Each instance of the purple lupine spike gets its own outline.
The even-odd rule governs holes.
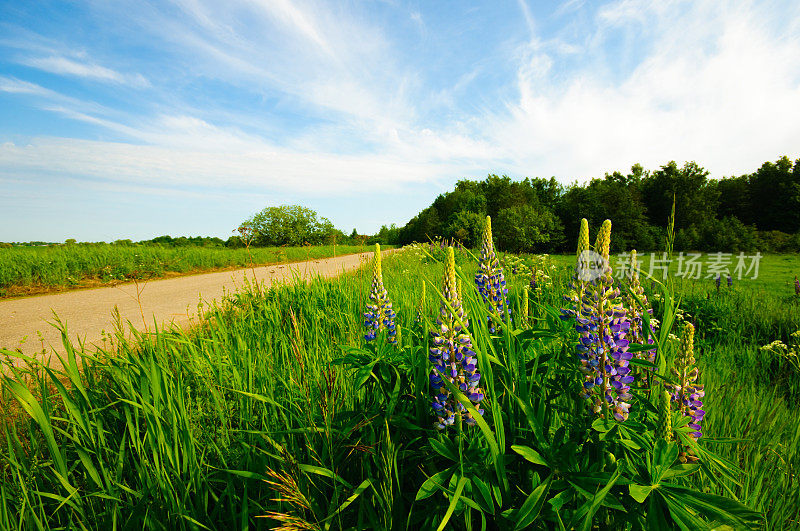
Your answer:
[[[634,355],[628,351],[629,342],[626,338],[631,326],[625,308],[616,302],[621,293],[613,285],[614,280],[608,260],[611,224],[608,219],[602,225],[595,247],[595,253],[599,256],[602,269],[595,278],[584,278],[580,273],[576,275],[576,293],[570,298],[576,306],[574,310],[561,310],[566,318],[574,317],[580,338],[576,350],[584,377],[582,397],[588,400],[591,412],[604,416],[609,415],[618,421],[624,421],[628,418],[631,398],[630,385],[635,380],[628,363]],[[588,224],[582,222],[578,251],[580,261],[586,252],[590,252],[588,246]]]
[[[488,318],[488,328],[491,333],[495,333],[499,327],[499,323],[495,322],[496,317],[491,314],[497,313],[504,322],[510,310],[507,305],[506,296],[508,292],[502,268],[497,260],[492,239],[491,218],[487,216],[482,238],[481,258],[479,264],[479,268],[475,275],[475,283],[485,303],[489,305],[492,311]]]
[[[397,344],[396,327],[395,320],[396,316],[386,290],[383,284],[380,245],[376,244],[373,266],[373,277],[369,297],[370,301],[366,306],[367,310],[364,314],[365,320],[364,325],[368,332],[364,335],[365,341],[373,341],[381,330],[387,330],[387,341],[392,344]]]
[[[697,383],[699,373],[695,363],[693,344],[694,332],[694,326],[690,323],[686,323],[681,338],[679,351],[675,360],[675,366],[672,370],[672,374],[677,384],[664,384],[670,393],[673,402],[682,415],[690,418],[689,427],[695,430],[690,434],[696,439],[702,436],[700,423],[705,415],[702,402],[705,395],[704,385]],[[687,454],[683,451],[682,460],[686,460]]]
[[[718,273],[715,279],[715,284],[717,292],[719,292],[721,283],[721,275]]]
[[[794,283],[795,291],[795,295],[799,297],[800,297],[800,281],[797,276],[795,276]]]
[[[437,325],[431,333],[434,347],[430,348],[429,360],[434,365],[429,378],[434,397],[432,405],[436,418],[434,425],[437,429],[443,429],[454,424],[458,414],[466,425],[473,425],[477,422],[470,412],[451,394],[441,377],[458,387],[461,391],[475,406],[481,416],[485,411],[478,406],[484,396],[483,390],[479,387],[480,375],[477,369],[477,355],[472,349],[472,341],[466,329],[468,322],[458,290],[456,281],[453,248],[448,246],[443,295],[445,300],[442,304],[436,323]]]
[[[652,314],[652,309],[639,280],[639,267],[636,250],[631,250],[629,269],[626,273],[629,286],[623,297],[623,303],[627,313],[627,318],[630,323],[628,338],[632,343],[655,345],[653,334],[646,333],[643,314]],[[656,348],[650,350],[638,352],[634,357],[655,363]],[[650,378],[650,370],[638,370],[636,375],[640,377],[643,385],[647,386]]]
[[[727,277],[727,284],[728,288],[732,288],[733,286],[733,279],[731,275],[729,274]]]

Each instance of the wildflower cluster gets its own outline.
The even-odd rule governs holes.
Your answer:
[[[789,346],[778,339],[769,344],[761,347],[762,351],[770,352],[777,355],[784,362],[788,364],[792,371],[800,373],[800,329],[789,335]]]
[[[582,284],[583,295],[576,300],[577,307],[574,312],[579,339],[576,349],[584,379],[582,396],[589,401],[590,409],[596,414],[605,416],[612,415],[618,422],[628,419],[631,398],[630,385],[634,380],[628,363],[633,356],[628,350],[629,341],[625,337],[630,327],[624,307],[618,302],[620,293],[613,285],[614,280],[608,259],[610,243],[611,221],[606,219],[599,231],[594,251],[601,259],[601,270],[596,278],[583,281],[580,271],[576,276]],[[580,237],[581,245],[585,245],[588,235]],[[566,311],[563,316],[571,316],[572,312]],[[580,255],[585,254],[579,247]],[[581,232],[585,231],[582,223]]]
[[[636,250],[631,250],[629,269],[626,275],[628,279],[628,289],[623,296],[623,303],[627,313],[627,319],[630,324],[628,338],[632,343],[654,345],[654,337],[646,331],[643,317],[643,313],[652,314],[652,309],[641,285],[639,279],[639,267]],[[655,348],[650,350],[638,352],[635,357],[654,363],[656,353]],[[647,382],[648,376],[647,371],[642,371],[641,376],[643,383]]]
[[[369,296],[370,302],[366,304],[365,320],[364,324],[367,330],[364,338],[368,341],[374,340],[381,330],[386,330],[389,343],[394,344],[397,342],[396,337],[395,313],[389,300],[388,293],[383,284],[380,245],[376,243],[373,264],[373,274],[371,287]]]
[[[495,333],[499,325],[496,321],[498,314],[504,322],[509,311],[507,307],[506,296],[508,292],[502,268],[496,256],[492,239],[491,218],[487,216],[482,238],[481,256],[478,271],[475,275],[475,283],[483,299],[490,307],[490,314],[488,318],[488,327],[490,332]]]
[[[692,419],[689,425],[694,431],[690,434],[696,439],[702,436],[700,423],[706,413],[702,409],[702,403],[705,393],[703,384],[697,384],[698,370],[695,364],[693,341],[694,335],[694,326],[690,323],[686,323],[681,336],[679,350],[672,373],[677,384],[665,384],[671,395],[672,400],[681,414]]]
[[[484,395],[479,385],[480,375],[477,369],[477,359],[472,347],[472,342],[467,330],[468,322],[457,287],[453,249],[449,247],[447,251],[447,257],[443,289],[444,300],[440,309],[435,328],[431,333],[434,346],[430,350],[429,360],[434,365],[430,375],[430,383],[434,396],[432,407],[436,416],[435,427],[441,430],[454,424],[458,414],[466,425],[475,425],[475,420],[470,411],[465,408],[447,388],[444,379],[456,386],[476,407],[478,412],[482,415],[484,410],[477,408]]]
[[[586,259],[586,252],[589,251],[589,235],[588,222],[584,217],[581,221],[576,254],[577,259],[575,272],[570,283],[570,293],[564,297],[567,302],[571,303],[571,308],[562,308],[562,319],[575,318],[579,316],[586,283],[583,273],[583,266],[582,262]]]

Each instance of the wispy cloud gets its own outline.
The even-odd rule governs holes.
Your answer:
[[[141,88],[150,86],[149,81],[140,74],[124,74],[103,66],[92,63],[87,63],[64,57],[54,56],[47,57],[35,57],[20,61],[25,65],[45,71],[57,74],[74,76],[128,85]]]
[[[621,35],[616,29],[623,28],[636,33],[636,39],[648,41],[650,53],[642,56],[631,71],[615,76],[621,65],[614,62],[619,56],[586,56],[590,61],[568,74],[553,72],[563,57],[559,53],[527,48],[521,56],[517,79],[519,99],[507,102],[511,115],[499,111],[492,120],[492,144],[504,146],[516,172],[583,178],[642,162],[652,168],[670,159],[699,161],[718,175],[749,172],[762,162],[784,153],[798,155],[795,139],[800,137],[800,35],[786,30],[775,34],[776,18],[788,15],[758,9],[747,3],[718,10],[715,2],[680,3],[616,2],[598,12],[590,39],[599,50]]]
[[[651,168],[670,160],[696,160],[717,175],[742,173],[782,154],[800,157],[800,6],[790,0],[773,4],[732,1],[720,10],[717,2],[619,0],[602,4],[573,0],[556,9],[524,0],[502,6],[486,2],[454,15],[434,3],[411,7],[398,3],[336,4],[313,0],[258,0],[145,2],[87,3],[98,39],[88,42],[54,24],[40,36],[30,28],[3,27],[7,36],[0,39],[0,101],[51,112],[82,127],[75,134],[63,122],[20,140],[6,124],[0,130],[0,174],[91,183],[91,188],[186,191],[188,198],[198,185],[221,195],[233,190],[285,197],[359,197],[399,190],[442,190],[461,177],[479,178],[489,172],[523,176],[556,176],[565,182],[590,178],[640,162]]]

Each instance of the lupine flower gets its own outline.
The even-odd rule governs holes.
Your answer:
[[[538,270],[535,266],[532,271],[532,272],[529,284],[530,290],[535,292],[535,291],[537,287],[537,281],[536,279]]]
[[[443,377],[456,386],[474,405],[482,416],[484,410],[477,407],[485,395],[479,386],[480,376],[478,371],[476,354],[472,349],[472,342],[467,330],[468,322],[457,288],[453,250],[450,246],[447,251],[447,258],[443,290],[444,301],[441,306],[435,328],[431,333],[434,346],[430,350],[429,360],[434,365],[430,375],[430,383],[434,395],[432,407],[436,416],[434,426],[439,429],[443,429],[454,424],[458,414],[466,425],[474,425],[475,421],[471,413],[452,395],[443,382]]]
[[[717,292],[719,292],[721,283],[721,275],[718,273],[715,279],[715,284]]]
[[[392,304],[388,297],[388,294],[383,284],[380,248],[380,244],[376,244],[373,262],[373,275],[371,288],[369,296],[370,301],[366,306],[365,320],[364,324],[367,330],[364,338],[368,341],[374,340],[381,330],[387,330],[388,343],[397,344],[395,319],[396,314],[392,308]]]
[[[800,297],[800,281],[796,275],[795,277],[794,283],[795,291],[795,295],[799,297]]]
[[[478,271],[475,275],[475,283],[485,303],[489,304],[492,314],[499,314],[500,318],[505,322],[508,311],[506,301],[507,289],[503,271],[496,257],[492,239],[491,218],[487,216],[482,238],[481,256]],[[491,333],[495,333],[500,325],[496,321],[496,316],[488,315],[488,328]]]
[[[598,415],[612,415],[618,422],[628,419],[631,398],[630,385],[634,380],[628,362],[634,355],[627,351],[629,342],[625,337],[630,327],[625,309],[617,301],[620,294],[618,289],[614,288],[612,271],[608,260],[610,243],[611,221],[606,219],[599,232],[594,251],[602,258],[602,271],[598,278],[585,281],[583,297],[579,300],[580,307],[576,311],[576,330],[581,334],[576,349],[584,379],[582,396],[587,399],[591,410]]]
[[[695,366],[695,362],[693,346],[694,328],[691,323],[686,323],[681,337],[679,350],[672,373],[678,383],[665,385],[670,392],[672,400],[681,414],[691,418],[689,426],[693,429],[692,436],[696,439],[702,436],[700,423],[706,413],[702,409],[702,400],[705,394],[704,385],[696,383],[698,376],[698,370]]]
[[[576,252],[576,269],[570,285],[571,291],[564,298],[566,301],[571,303],[572,308],[562,308],[562,313],[561,318],[565,320],[571,318],[575,318],[580,314],[581,308],[581,303],[585,289],[586,281],[581,273],[581,268],[585,266],[581,262],[587,259],[583,252],[590,250],[589,237],[588,222],[584,217],[581,221],[578,238],[578,244]]]
[[[654,339],[651,334],[645,334],[645,325],[642,317],[644,313],[652,314],[652,309],[641,285],[639,279],[639,267],[636,250],[632,250],[630,254],[630,270],[627,274],[630,289],[623,294],[623,303],[627,313],[627,318],[630,323],[630,327],[627,337],[632,343],[654,345]],[[647,351],[640,351],[634,355],[639,359],[654,362],[656,351],[652,349]],[[640,371],[643,385],[647,383],[649,371]]]
[[[729,274],[727,277],[727,284],[728,288],[732,288],[733,286],[733,279],[731,275]]]

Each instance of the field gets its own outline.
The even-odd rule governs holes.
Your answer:
[[[396,312],[397,346],[382,331],[374,341],[364,341],[364,308],[371,290],[372,272],[366,268],[334,280],[235,293],[205,314],[204,325],[191,331],[165,330],[130,343],[119,337],[113,351],[94,354],[67,351],[63,372],[50,371],[29,360],[26,368],[12,369],[6,361],[1,402],[9,407],[0,456],[0,529],[86,528],[91,529],[364,529],[655,529],[750,528],[787,529],[800,527],[800,369],[789,357],[760,348],[778,338],[787,344],[800,325],[800,301],[785,283],[786,272],[800,267],[799,257],[769,256],[762,264],[762,284],[738,282],[717,292],[712,280],[664,287],[642,281],[662,330],[658,337],[659,359],[672,366],[679,350],[669,331],[680,337],[685,321],[696,325],[695,356],[705,388],[703,435],[696,444],[687,434],[686,420],[677,412],[665,413],[654,390],[634,383],[630,418],[624,422],[594,418],[583,403],[574,324],[559,318],[575,257],[508,257],[505,268],[512,322],[490,333],[485,316],[488,310],[473,287],[477,261],[466,251],[455,252],[457,280],[484,393],[482,418],[475,411],[476,402],[451,390],[477,421],[473,427],[460,420],[445,430],[433,429],[429,351],[436,317],[449,314],[442,300],[454,291],[442,285],[446,255],[442,249],[420,246],[383,258],[383,282]],[[525,310],[526,267],[535,267],[540,273]],[[645,374],[645,363],[634,366],[637,375]]]
[[[0,248],[0,297],[14,296],[117,283],[135,279],[140,280],[160,277],[171,274],[183,274],[249,266],[300,261],[360,252],[364,250],[363,246],[343,245],[332,246],[284,247],[243,248],[236,249],[194,246],[174,247],[151,245],[82,244],[39,247]]]

